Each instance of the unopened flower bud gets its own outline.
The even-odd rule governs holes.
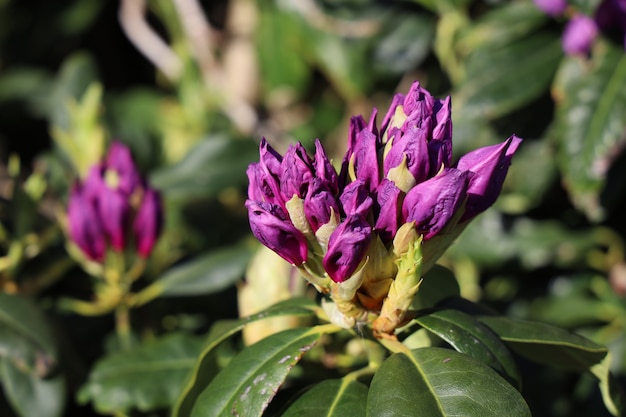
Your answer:
[[[325,270],[333,281],[339,283],[348,279],[358,268],[366,252],[372,237],[372,228],[365,219],[358,215],[355,215],[348,218],[340,224],[336,228],[331,235],[328,244],[328,251],[323,259],[323,265]]]
[[[145,258],[149,256],[160,234],[162,223],[162,205],[159,193],[153,189],[145,187],[143,197],[134,220],[133,229],[135,234],[136,244],[136,248],[139,255]]]

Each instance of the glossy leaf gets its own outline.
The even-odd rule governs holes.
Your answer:
[[[179,395],[190,372],[194,366],[203,344],[201,339],[180,333],[175,333],[145,344],[138,346],[127,352],[119,352],[104,358],[97,362],[86,383],[79,391],[78,400],[83,403],[91,401],[97,411],[102,413],[125,412],[134,409],[145,411],[171,406]]]
[[[590,63],[578,62],[573,57],[565,61],[559,71],[555,93],[557,100],[554,135],[558,139],[559,149],[558,161],[567,189],[574,204],[581,209],[593,220],[601,220],[604,215],[601,199],[601,193],[605,184],[608,171],[612,163],[626,143],[626,117],[626,58],[623,48],[601,41],[593,51],[593,58]],[[607,201],[612,196],[606,196]]]
[[[496,48],[487,47],[475,50],[467,60],[465,81],[461,84],[455,97],[458,111],[468,112],[477,117],[497,118],[519,108],[535,99],[545,92],[551,83],[562,54],[559,38],[546,33],[538,32],[516,42]]]
[[[411,304],[412,309],[420,310],[432,307],[442,300],[448,297],[460,295],[460,289],[457,281],[452,271],[440,265],[435,265],[424,275],[424,280],[421,285]]]
[[[160,279],[152,285],[154,291],[160,292],[162,297],[208,294],[222,290],[232,285],[243,277],[247,263],[252,255],[252,248],[243,244],[221,248],[196,257],[172,268],[163,274]]]
[[[311,328],[290,329],[270,336],[248,347],[239,353],[213,380],[199,396],[193,408],[191,416],[196,417],[208,416],[221,417],[239,415],[248,417],[261,416],[263,412],[282,384],[290,371],[300,360],[303,354],[316,345],[324,334],[337,328],[333,325],[324,325]]]
[[[40,310],[29,300],[21,296],[0,293],[0,358],[4,357],[22,372],[31,373],[41,377],[48,375],[57,363],[57,353],[53,337],[47,323]]]
[[[367,404],[368,415],[380,417],[412,417],[423,416],[427,417],[468,416],[482,417],[497,416],[514,416],[519,417],[530,416],[530,411],[520,393],[487,365],[466,355],[448,349],[438,348],[423,348],[414,350],[409,354],[397,353],[385,360],[375,374],[370,387]]]
[[[468,355],[490,366],[494,369],[508,381],[519,389],[521,385],[520,377],[513,357],[507,347],[490,329],[475,318],[458,310],[446,309],[416,317],[413,321],[435,334],[448,343],[457,351]]]
[[[280,417],[366,417],[366,406],[368,387],[362,383],[352,379],[343,378],[338,380],[326,380],[316,385],[297,398],[293,403]]]
[[[208,198],[229,187],[241,186],[247,182],[245,171],[248,165],[258,158],[258,148],[253,142],[232,140],[223,136],[212,136],[202,140],[177,164],[154,171],[150,179],[151,184],[169,197],[185,198],[203,196]]]
[[[558,327],[542,323],[496,316],[484,316],[479,319],[495,332],[502,340],[506,342],[518,353],[535,362],[578,372],[588,371],[593,366],[601,362],[607,354],[607,348],[597,344],[583,337]]]
[[[17,367],[9,360],[0,358],[0,381],[7,399],[17,414],[22,417],[62,417],[65,406],[66,388],[63,375],[59,373],[47,378],[42,378],[37,375],[25,372]]]
[[[289,315],[294,316],[313,316],[316,306],[311,300],[300,298],[293,298],[277,304],[261,312],[248,317],[237,320],[220,321],[213,325],[203,351],[197,360],[195,368],[182,393],[174,406],[172,414],[173,417],[187,417],[191,415],[191,411],[199,395],[211,382],[220,369],[217,362],[216,348],[223,342],[242,330],[246,324],[273,317]]]

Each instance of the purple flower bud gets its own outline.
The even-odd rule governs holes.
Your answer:
[[[144,193],[142,201],[138,209],[134,220],[133,229],[135,235],[136,247],[138,254],[142,257],[147,258],[150,254],[159,236],[162,225],[162,206],[160,196],[158,192],[151,188],[146,187]]]
[[[282,156],[269,145],[265,138],[262,138],[260,145],[260,163],[263,168],[267,174],[276,176],[277,177],[280,175]]]
[[[106,252],[106,239],[100,223],[98,215],[91,199],[86,196],[82,187],[78,183],[72,187],[69,198],[68,207],[69,235],[76,245],[91,259],[98,262],[103,260]]]
[[[389,133],[388,131],[393,118],[395,114],[396,110],[398,106],[403,105],[405,98],[405,94],[398,93],[393,96],[392,102],[382,122],[381,127],[381,136],[385,132]]]
[[[105,186],[100,191],[97,200],[97,209],[100,220],[105,233],[109,240],[111,247],[115,250],[120,252],[125,249],[126,233],[126,228],[130,210],[130,204],[126,195],[121,192],[109,188]]]
[[[551,16],[556,16],[560,15],[564,13],[568,5],[566,0],[534,0],[535,5],[542,11],[547,14]]]
[[[595,21],[591,17],[580,14],[570,20],[565,28],[562,39],[562,46],[565,53],[569,55],[574,55],[581,54],[585,55],[589,53],[593,42],[598,34],[598,27]]]
[[[379,183],[378,151],[379,145],[378,137],[366,128],[357,133],[357,140],[352,157],[356,179],[363,181],[369,191],[374,191]]]
[[[452,131],[451,108],[451,99],[449,95],[444,101],[436,100],[434,108],[434,126],[431,139],[428,143],[428,149],[430,161],[430,171],[429,176],[434,176],[442,166],[448,167],[451,163],[452,157]]]
[[[246,172],[249,180],[248,193],[248,197],[253,200],[263,202],[267,202],[279,205],[284,205],[284,201],[279,193],[279,186],[277,180],[264,169],[260,163],[251,163]]]
[[[107,171],[111,171],[116,176],[115,181],[115,188],[119,190],[126,195],[130,195],[141,182],[141,177],[133,159],[130,149],[125,145],[118,141],[114,141],[109,148],[104,165]]]
[[[297,145],[290,145],[280,165],[280,176],[279,176],[281,196],[288,202],[295,194],[302,199],[306,194],[308,183],[313,179],[313,164],[305,149],[299,142]]]
[[[337,174],[326,154],[320,141],[315,139],[315,157],[313,163],[315,170],[315,175],[319,178],[323,179],[326,183],[332,189],[333,193],[337,193]]]
[[[404,100],[404,111],[407,117],[403,130],[410,125],[421,127],[426,130],[432,129],[431,120],[435,101],[431,94],[426,89],[422,88],[419,82],[414,82]]]
[[[391,241],[398,230],[399,224],[399,217],[401,210],[400,203],[401,190],[395,186],[394,182],[384,178],[376,191],[378,212],[375,228],[379,233],[383,241]]]
[[[363,217],[366,217],[373,205],[373,201],[363,180],[356,180],[346,186],[340,197],[340,201],[345,215],[348,216],[355,215],[359,215]]]
[[[323,259],[323,265],[325,270],[333,281],[339,283],[345,281],[356,271],[364,256],[372,239],[372,229],[368,222],[361,216],[357,215],[348,217],[344,222],[340,223],[330,236],[328,247],[328,251]]]
[[[457,164],[457,169],[464,171],[470,171],[475,174],[471,177],[468,192],[469,195],[464,214],[461,221],[470,219],[485,210],[493,204],[497,198],[500,192],[513,156],[522,140],[514,135],[502,143],[477,149],[461,157]]]
[[[390,149],[383,162],[384,173],[386,177],[390,170],[400,165],[405,157],[408,170],[413,176],[416,183],[424,181],[428,176],[430,169],[429,153],[427,143],[429,132],[417,126],[409,126],[403,134],[397,133],[394,137]]]
[[[335,197],[327,181],[320,178],[314,178],[309,186],[307,194],[304,200],[304,209],[305,215],[313,231],[317,231],[322,226],[330,221],[331,209],[335,214],[339,214],[339,208]]]
[[[257,202],[247,199],[246,204],[249,214],[249,220],[252,232],[257,239],[263,244],[292,264],[297,266],[302,264],[307,259],[308,251],[306,239],[302,233],[295,228],[284,211],[280,206],[262,202]]]
[[[408,192],[403,203],[402,214],[406,222],[414,221],[417,232],[424,235],[425,240],[432,238],[447,225],[466,198],[469,179],[472,173],[451,168],[446,168],[438,175],[417,185]]]

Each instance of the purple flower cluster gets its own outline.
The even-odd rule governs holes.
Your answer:
[[[283,157],[263,139],[260,146],[260,161],[250,165],[247,172],[249,179],[247,206],[252,233],[265,245],[293,264],[310,270],[321,264],[323,272],[337,284],[348,280],[364,262],[370,244],[377,238],[388,249],[399,228],[406,223],[412,223],[425,242],[457,225],[464,224],[493,204],[499,194],[512,157],[522,140],[514,136],[502,143],[476,150],[464,156],[456,163],[452,164],[452,129],[450,96],[443,100],[436,99],[416,81],[407,94],[396,94],[381,124],[377,125],[375,108],[368,122],[361,116],[351,118],[348,147],[339,174],[335,171],[320,142],[316,139],[314,156],[309,156],[301,144],[291,145]]]
[[[594,41],[600,32],[609,33],[616,33],[623,41],[624,48],[626,48],[626,0],[604,0],[599,4],[593,17],[588,16],[575,11],[573,12],[565,28],[562,39],[563,51],[569,55],[584,55],[588,54]],[[537,7],[546,13],[554,17],[565,14],[568,8],[568,4],[566,0],[533,0]]]
[[[113,142],[104,161],[93,166],[84,182],[77,182],[71,189],[68,206],[69,234],[78,247],[91,259],[99,262],[104,260],[108,248],[121,253],[132,242],[137,253],[142,257],[148,257],[159,235],[162,222],[162,210],[160,197],[157,191],[149,187],[138,171],[128,148],[119,142]]]

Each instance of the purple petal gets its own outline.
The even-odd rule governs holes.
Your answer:
[[[342,206],[343,212],[346,216],[359,215],[364,217],[367,216],[373,205],[373,201],[364,181],[356,180],[346,186],[340,197],[340,201]]]
[[[395,186],[394,182],[387,179],[383,179],[377,190],[377,206],[379,210],[375,227],[378,231],[383,241],[391,241],[399,226],[399,217],[401,209],[400,202],[401,190]]]
[[[423,234],[425,240],[432,238],[447,225],[466,198],[469,179],[471,172],[448,168],[438,175],[417,185],[408,192],[403,203],[402,212],[405,222],[415,221],[418,233]]]
[[[424,181],[428,176],[430,168],[429,154],[427,144],[428,132],[417,126],[409,126],[403,134],[394,136],[391,148],[385,158],[383,163],[385,176],[387,176],[389,170],[396,167],[401,164],[406,154],[407,166],[408,170],[413,176],[417,183]]]
[[[306,195],[308,184],[313,178],[313,162],[307,154],[302,144],[298,143],[294,145],[290,145],[281,163],[279,181],[280,179],[280,191],[283,198],[288,202],[295,194],[302,199]]]
[[[316,176],[324,180],[330,186],[334,193],[338,192],[337,185],[338,179],[336,171],[328,158],[320,141],[315,139],[315,158],[313,162]]]
[[[414,125],[428,130],[432,128],[431,123],[431,119],[435,102],[431,94],[425,89],[421,87],[420,83],[416,80],[412,85],[404,101],[404,111],[407,116],[406,126]]]
[[[405,99],[405,95],[400,93],[394,95],[392,102],[382,122],[380,132],[381,136],[387,131],[395,113],[398,106],[403,104]]]
[[[353,156],[354,160],[354,167],[356,179],[361,180],[366,184],[368,190],[373,191],[378,186],[379,182],[378,153],[378,137],[365,128],[357,134],[357,141]]]
[[[581,54],[586,55],[590,50],[593,42],[598,34],[598,28],[596,23],[591,17],[580,14],[571,19],[566,26],[562,38],[562,46],[565,53],[569,55],[574,55]]]
[[[461,157],[457,164],[457,169],[464,171],[470,171],[475,174],[472,176],[468,190],[468,199],[462,220],[470,219],[485,210],[493,204],[500,193],[505,178],[513,156],[522,140],[514,135],[502,143],[477,149]]]
[[[122,192],[105,187],[103,187],[100,192],[97,199],[97,213],[100,219],[104,231],[109,240],[111,247],[115,250],[120,252],[124,250],[126,242],[125,233],[128,222],[130,210],[130,205],[127,196]]]
[[[326,224],[330,221],[331,209],[334,213],[339,214],[339,208],[333,192],[326,181],[319,178],[314,178],[310,185],[306,196],[304,200],[304,209],[305,215],[313,231],[317,231],[322,225]]]
[[[542,11],[547,14],[551,16],[556,16],[560,15],[564,13],[568,5],[566,0],[533,0],[536,6]]]
[[[103,261],[106,251],[106,239],[103,231],[95,208],[89,199],[84,195],[83,190],[79,185],[75,185],[70,192],[68,207],[69,235],[76,245],[91,259],[97,261]]]
[[[367,250],[372,238],[372,229],[365,219],[358,215],[349,217],[344,221],[338,225],[331,235],[329,239],[328,251],[323,258],[323,265],[325,270],[333,281],[340,283],[349,278],[354,273],[361,262]]]
[[[138,209],[133,225],[133,230],[135,235],[136,247],[138,254],[146,259],[149,256],[159,236],[162,225],[162,206],[160,196],[158,192],[150,188],[145,188],[144,195],[142,201]]]
[[[141,182],[141,176],[136,166],[129,148],[125,145],[118,141],[114,141],[109,148],[105,161],[105,169],[114,171],[118,175],[116,188],[125,194],[130,195]]]
[[[253,234],[260,242],[275,252],[293,265],[300,265],[307,259],[308,251],[306,239],[303,234],[294,227],[281,207],[276,205],[248,200],[245,205],[248,209],[250,226]]]

